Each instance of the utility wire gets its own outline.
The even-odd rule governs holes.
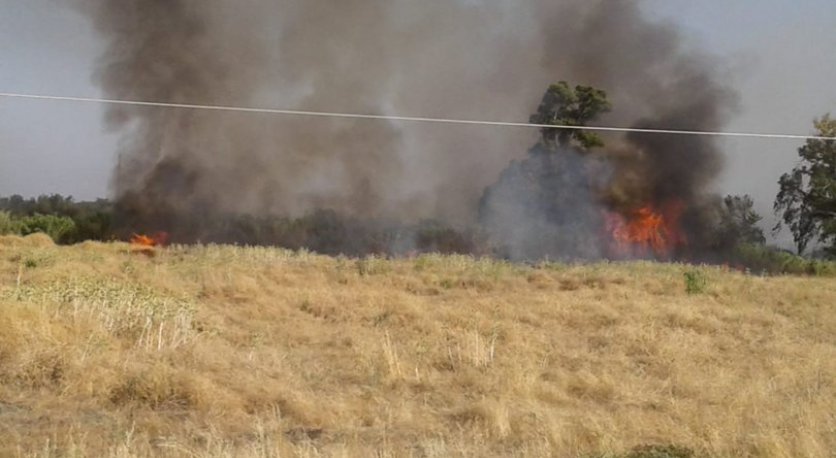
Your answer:
[[[292,116],[396,121],[405,122],[503,127],[561,129],[613,132],[628,132],[658,134],[734,137],[810,140],[836,140],[836,137],[784,134],[686,130],[629,128],[619,127],[558,125],[510,122],[453,119],[370,114],[294,110],[215,105],[155,102],[82,97],[41,95],[14,93],[0,93],[0,97],[41,100],[64,101],[103,104],[169,108],[269,114]]]

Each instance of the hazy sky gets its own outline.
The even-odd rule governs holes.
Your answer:
[[[836,113],[836,2],[829,0],[703,0],[698,2],[686,0],[647,0],[648,11],[679,24],[686,35],[703,49],[726,58],[734,74],[734,80],[742,99],[740,114],[728,126],[729,130],[811,134],[813,119],[829,112]],[[764,227],[771,229],[776,221],[772,213],[772,204],[777,191],[777,179],[797,163],[797,149],[804,142],[787,140],[745,139],[726,139],[722,144],[727,156],[727,166],[718,183],[718,192],[753,195],[758,212],[765,217]],[[777,242],[783,245],[791,244],[791,236],[786,230],[778,236]]]
[[[832,0],[645,0],[645,8],[652,17],[677,23],[688,40],[706,51],[724,57],[742,98],[741,113],[728,127],[732,130],[810,134],[812,118],[836,110],[836,3]],[[0,195],[53,193],[70,194],[81,200],[106,196],[118,138],[103,131],[101,106],[69,103],[0,99]],[[96,96],[101,92],[90,82],[93,63],[103,47],[85,19],[54,0],[0,0],[0,92]],[[722,193],[747,193],[754,196],[760,213],[769,217],[779,175],[794,165],[799,141],[738,139],[722,141],[729,163],[717,186]]]

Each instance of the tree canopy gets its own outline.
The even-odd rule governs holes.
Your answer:
[[[588,86],[577,85],[573,90],[565,80],[556,84],[552,84],[545,93],[536,113],[530,116],[530,123],[544,125],[577,126],[586,126],[588,122],[595,120],[602,114],[609,112],[612,108],[605,91]],[[587,130],[547,128],[541,129],[543,142],[550,147],[557,145],[564,147],[569,146],[573,140],[581,147],[586,149],[603,146],[603,142],[598,135]]]
[[[785,223],[793,234],[799,254],[803,253],[811,241],[816,240],[825,245],[825,251],[831,256],[836,256],[836,140],[809,139],[798,151],[801,161],[791,172],[783,175],[779,181],[780,188],[774,207],[776,214],[780,214],[781,222],[776,227],[776,232]],[[818,137],[836,137],[836,119],[832,119],[828,114],[814,122]]]

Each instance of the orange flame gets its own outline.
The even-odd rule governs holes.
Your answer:
[[[680,227],[680,219],[685,207],[680,203],[670,203],[660,209],[650,204],[625,214],[610,212],[604,214],[607,232],[610,239],[610,250],[615,257],[624,258],[653,256],[657,258],[670,258],[674,250],[687,244],[687,239]]]
[[[158,232],[152,236],[143,235],[139,234],[134,234],[131,239],[131,244],[139,247],[146,248],[152,248],[160,246],[165,246],[168,240],[169,236],[166,232]]]

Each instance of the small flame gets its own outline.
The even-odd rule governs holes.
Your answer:
[[[149,236],[140,234],[134,234],[131,239],[131,244],[143,248],[151,248],[163,246],[167,244],[169,237],[168,233],[164,232],[156,232],[153,236]]]
[[[652,205],[647,205],[626,214],[611,212],[606,212],[604,216],[608,235],[610,240],[610,250],[612,255],[619,258],[642,257],[670,258],[675,249],[687,244],[687,239],[680,227],[680,219],[685,207],[680,203],[670,203],[659,209]]]

